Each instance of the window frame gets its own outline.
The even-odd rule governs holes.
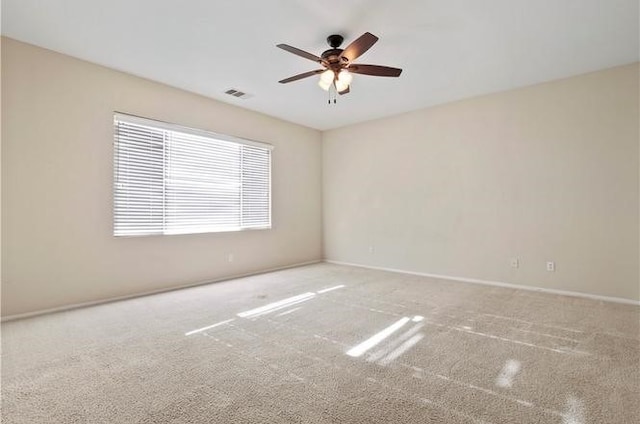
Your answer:
[[[267,230],[273,229],[273,213],[272,209],[273,203],[272,170],[274,146],[268,143],[191,127],[121,112],[113,111],[112,175],[112,236],[117,238],[142,237],[209,234]],[[268,161],[268,225],[256,227],[222,227],[218,230],[196,231],[167,231],[167,226],[163,225],[162,232],[154,232],[135,234],[116,234],[116,205],[118,178],[118,134],[117,121],[150,127],[155,130],[176,132],[226,142],[269,150]],[[163,173],[163,192],[166,192],[166,188],[168,176],[168,162],[164,161],[162,165]],[[162,212],[164,216],[167,212],[168,206],[166,193],[163,193]],[[241,202],[239,213],[243,208]],[[163,149],[168,149],[165,144]],[[163,144],[168,142],[164,139]]]

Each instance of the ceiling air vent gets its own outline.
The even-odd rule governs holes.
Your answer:
[[[238,98],[244,99],[247,99],[251,97],[252,97],[252,95],[235,89],[230,89],[224,92],[227,94]]]

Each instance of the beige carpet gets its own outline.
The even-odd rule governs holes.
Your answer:
[[[326,264],[321,264],[2,324],[2,423],[511,423],[616,424],[640,422],[640,311],[638,307],[508,289],[460,283]]]

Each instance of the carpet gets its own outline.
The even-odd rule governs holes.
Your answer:
[[[640,422],[640,307],[506,288],[477,285],[331,264],[318,264],[170,292],[2,323],[2,423],[46,423],[504,423],[619,424]]]

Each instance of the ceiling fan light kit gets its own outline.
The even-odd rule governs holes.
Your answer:
[[[320,78],[318,82],[318,84],[323,90],[328,91],[334,81],[335,75],[333,71],[329,69],[326,70],[320,74]]]
[[[320,74],[318,84],[323,90],[328,91],[333,87],[337,93],[341,95],[349,93],[354,73],[374,76],[389,77],[398,77],[403,69],[377,65],[368,65],[352,63],[356,59],[368,50],[378,41],[378,37],[370,33],[366,32],[344,49],[338,48],[345,39],[340,35],[335,34],[327,37],[327,42],[331,48],[323,52],[320,57],[286,44],[278,44],[277,47],[289,52],[318,63],[324,68],[307,72],[278,81],[284,84]]]

